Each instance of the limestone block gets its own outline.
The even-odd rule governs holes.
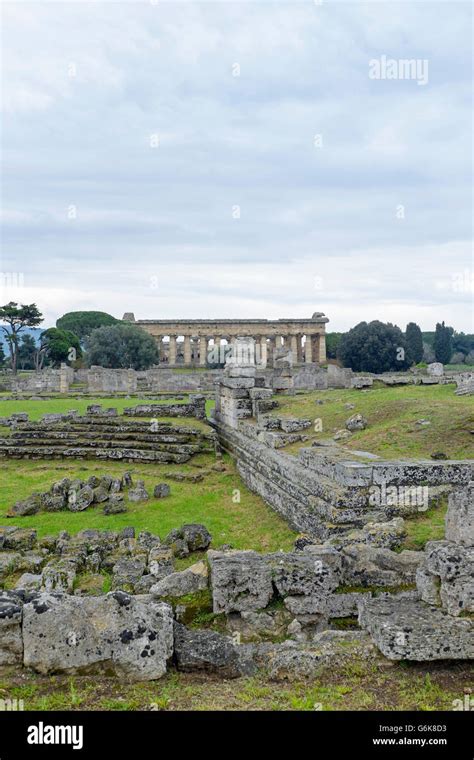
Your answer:
[[[222,380],[222,385],[227,388],[236,389],[249,389],[255,386],[255,381],[253,377],[228,377],[224,376]]]
[[[346,420],[345,425],[346,429],[352,432],[366,429],[368,423],[366,418],[359,413],[352,415],[352,416]]]
[[[452,542],[459,543],[469,546],[474,546],[474,482],[470,482],[466,487],[450,492],[448,500],[448,508],[446,516],[446,528],[445,535],[447,540]]]
[[[21,554],[18,552],[12,552],[2,551],[0,554],[0,580],[1,580],[11,573],[15,571],[21,559]]]
[[[146,566],[146,561],[138,557],[130,558],[125,557],[119,560],[113,567],[113,574],[112,587],[115,589],[120,589],[132,591],[144,573]]]
[[[226,552],[208,551],[208,559],[211,570],[211,582],[214,612],[219,613],[223,612],[228,613],[264,609],[273,596],[272,575],[270,566],[263,556],[253,551],[232,551]]]
[[[316,595],[325,596],[339,586],[341,574],[341,555],[333,548],[314,545],[307,545],[302,552],[277,553],[264,556],[272,572],[272,580],[280,596],[295,595],[311,596]]]
[[[215,674],[225,678],[236,678],[243,674],[239,656],[238,649],[229,637],[216,632],[203,630],[191,630],[179,623],[174,623],[174,651],[178,670],[186,672],[199,672]]]
[[[426,545],[424,558],[420,573],[417,578],[420,593],[425,601],[430,601],[435,598],[440,601],[442,606],[450,615],[456,616],[474,612],[474,547],[470,547],[445,541],[430,542]],[[438,588],[438,596],[434,595],[436,587]]]
[[[455,618],[438,608],[430,606],[421,601],[393,598],[377,598],[369,600],[360,607],[359,622],[362,627],[369,632],[376,645],[385,656],[392,660],[409,660],[422,661],[462,659],[474,659],[474,623],[470,620]]]
[[[423,561],[423,553],[407,550],[397,553],[387,549],[373,547],[365,544],[355,544],[344,547],[342,551],[343,565],[343,583],[352,586],[386,586],[390,587],[401,585],[414,584],[418,565]]]
[[[15,589],[19,589],[23,590],[32,591],[39,590],[41,586],[42,580],[42,574],[37,574],[25,572],[19,578],[15,585]]]
[[[49,562],[44,568],[42,574],[42,586],[44,590],[49,592],[54,591],[59,591],[72,593],[76,574],[77,566],[75,561],[65,558]]]
[[[281,418],[280,424],[282,431],[289,433],[304,430],[312,426],[311,420],[307,419],[287,418]]]
[[[22,606],[21,599],[14,592],[0,591],[0,666],[15,665],[20,665],[23,658],[23,643],[21,627],[22,619]]]
[[[256,366],[235,366],[231,364],[225,371],[224,379],[229,378],[255,378],[256,374]]]
[[[288,681],[307,679],[312,681],[327,668],[354,660],[362,660],[372,659],[376,656],[377,650],[366,633],[362,631],[339,631],[328,630],[315,634],[310,644],[288,641],[278,644],[241,645],[239,655],[244,656],[244,646],[248,652],[248,659],[267,672],[271,679],[277,681]]]
[[[151,680],[159,678],[166,672],[166,666],[173,653],[173,628],[172,609],[168,604],[154,602],[150,596],[133,596],[120,592],[113,592],[103,596],[93,597],[63,596],[43,593],[23,607],[24,665],[44,674],[59,672],[79,673],[94,670],[105,670],[130,680]]]
[[[441,377],[444,373],[444,367],[442,363],[438,362],[434,362],[427,365],[427,372],[429,376],[434,377]]]
[[[180,572],[172,573],[166,576],[153,585],[150,589],[150,593],[156,597],[178,597],[183,596],[201,591],[208,587],[208,568],[206,563],[201,561]]]

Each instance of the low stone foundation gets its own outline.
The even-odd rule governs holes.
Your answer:
[[[189,427],[181,427],[154,419],[145,420],[131,419],[119,416],[116,408],[104,410],[98,405],[91,405],[86,415],[80,416],[74,410],[65,415],[58,414],[44,415],[43,420],[38,422],[28,422],[28,415],[12,415],[8,421],[11,426],[11,434],[0,439],[0,458],[58,459],[65,458],[88,459],[110,459],[131,462],[168,462],[185,463],[195,454],[204,452],[213,453],[215,449],[215,434],[210,428],[208,433]],[[202,413],[204,401],[191,407],[195,416]]]
[[[227,365],[218,390],[213,421],[221,446],[235,458],[240,475],[249,488],[257,493],[293,527],[322,540],[358,529],[371,522],[383,522],[399,516],[405,517],[424,511],[439,498],[440,489],[467,485],[474,477],[474,461],[374,461],[361,455],[358,459],[344,458],[350,454],[339,447],[316,446],[301,449],[295,456],[277,450],[284,444],[304,440],[304,432],[310,420],[284,420],[265,416],[265,411],[271,403],[272,391],[260,386],[256,366],[238,365],[234,362]]]

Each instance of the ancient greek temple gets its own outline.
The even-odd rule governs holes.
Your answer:
[[[294,364],[320,364],[326,361],[325,324],[330,320],[321,312],[317,312],[309,319],[280,319],[276,320],[254,319],[235,320],[231,319],[205,320],[135,320],[134,313],[124,313],[123,321],[131,322],[145,330],[157,340],[160,353],[160,364],[168,366],[206,366],[221,362],[223,354],[231,348],[236,338],[242,336],[249,336],[255,340],[257,363],[265,366],[272,363],[274,357],[284,349],[290,353]],[[221,358],[216,360],[217,353]]]

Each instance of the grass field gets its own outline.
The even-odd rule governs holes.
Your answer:
[[[206,675],[192,675],[171,671],[159,681],[127,684],[116,679],[104,677],[55,676],[45,677],[28,672],[0,680],[0,698],[22,699],[25,711],[76,710],[112,710],[116,711],[139,710],[177,711],[182,710],[204,711],[213,710],[300,710],[307,711],[382,710],[451,711],[455,700],[462,700],[473,686],[473,668],[468,663],[448,664],[429,663],[425,665],[376,661],[360,661],[332,667],[313,680],[284,683],[271,681],[263,675],[229,680],[213,679]]]
[[[399,458],[429,458],[432,453],[442,451],[449,459],[464,459],[474,457],[474,406],[472,397],[459,397],[454,394],[455,385],[437,385],[433,386],[404,386],[392,388],[383,387],[370,389],[366,392],[358,390],[327,390],[278,397],[279,407],[271,413],[277,416],[308,418],[314,423],[319,418],[322,423],[322,432],[308,432],[312,439],[331,438],[337,430],[343,429],[349,416],[359,412],[368,419],[368,426],[365,430],[354,433],[350,439],[340,442],[345,448],[370,451],[386,459]],[[302,444],[292,444],[286,451],[296,453]],[[416,424],[421,419],[429,421],[429,425]],[[354,404],[354,409],[345,409],[347,403]],[[323,400],[324,404],[316,404],[317,399]]]
[[[226,472],[219,472],[209,469],[203,481],[197,483],[168,481],[164,473],[174,470],[196,472],[197,464],[207,468],[215,462],[211,455],[199,455],[193,458],[191,465],[162,465],[152,464],[132,465],[125,463],[68,460],[68,462],[22,461],[1,461],[0,504],[0,524],[34,527],[40,536],[66,530],[73,534],[84,528],[119,529],[132,524],[136,530],[148,530],[163,537],[172,529],[186,523],[203,522],[213,535],[213,547],[228,542],[235,547],[264,551],[289,550],[296,535],[279,516],[266,505],[261,498],[247,489],[240,479],[230,458],[224,457]],[[66,511],[54,513],[39,513],[31,517],[7,518],[6,513],[13,503],[37,491],[48,490],[54,481],[65,477],[86,479],[93,474],[119,475],[128,470],[132,472],[135,479],[143,479],[150,494],[158,482],[168,482],[171,487],[171,496],[160,500],[152,498],[146,502],[128,503],[128,513],[104,516],[100,504],[78,513]],[[240,493],[240,504],[237,500],[236,488]]]
[[[78,411],[81,415],[86,413],[87,406],[94,404],[100,404],[104,407],[114,407],[118,409],[120,415],[126,407],[134,407],[141,404],[181,404],[187,402],[187,398],[181,399],[166,398],[162,400],[153,400],[136,398],[112,397],[82,398],[47,398],[39,400],[22,399],[14,400],[8,400],[0,398],[0,417],[7,417],[13,413],[22,412],[28,413],[31,420],[39,420],[44,413],[65,413],[73,409]],[[188,418],[174,418],[181,421]]]

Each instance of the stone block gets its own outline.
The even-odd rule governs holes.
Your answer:
[[[474,624],[471,620],[455,618],[438,608],[430,606],[421,601],[394,598],[372,599],[360,606],[359,623],[370,635],[376,645],[385,656],[392,660],[432,661],[437,660],[467,660],[474,659]]]
[[[213,599],[213,610],[217,613],[241,612],[265,608],[273,596],[272,575],[270,566],[266,561],[264,557],[253,551],[232,551],[226,552],[208,551],[208,559],[211,570],[211,583]]]
[[[236,389],[249,389],[254,387],[255,382],[253,377],[223,377],[222,381],[222,385],[227,388]]]
[[[22,622],[22,605],[20,597],[11,592],[5,591],[0,591],[0,666],[21,665],[23,657],[23,643],[21,626]]]
[[[446,516],[446,530],[445,535],[447,540],[456,543],[461,543],[467,546],[474,546],[474,481],[463,488],[457,489],[450,493],[448,499],[448,508]]]
[[[177,667],[179,671],[190,672],[198,672],[218,675],[224,678],[237,678],[243,674],[238,649],[229,637],[216,632],[205,630],[191,630],[179,623],[174,623],[174,650]]]
[[[44,593],[23,606],[24,665],[44,675],[57,672],[76,673],[100,671],[111,672],[128,680],[153,680],[161,677],[166,671],[167,663],[173,652],[173,626],[172,609],[168,604],[154,602],[151,597],[133,596],[120,592],[113,592],[103,596],[93,597],[61,596]]]
[[[205,590],[208,586],[208,568],[206,563],[201,561],[180,572],[172,573],[166,576],[153,585],[150,589],[150,593],[156,597],[179,597]]]

